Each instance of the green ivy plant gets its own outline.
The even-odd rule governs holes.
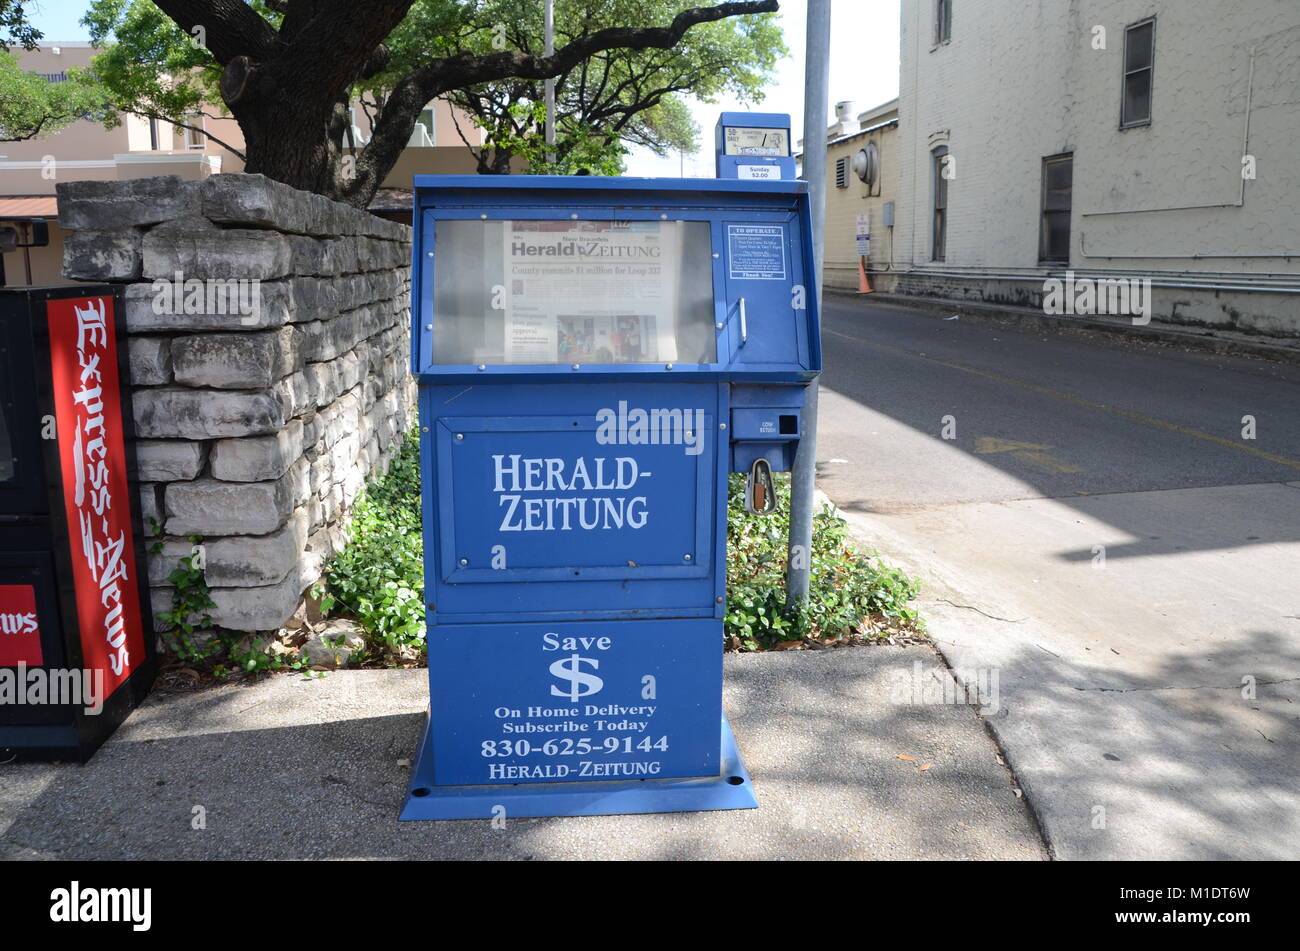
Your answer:
[[[214,606],[197,551],[203,540],[202,536],[193,535],[188,538],[192,546],[191,554],[180,559],[177,567],[168,575],[168,582],[173,586],[172,609],[159,614],[158,619],[168,625],[168,633],[164,635],[164,641],[179,660],[192,665],[211,660],[222,649],[216,637],[209,637],[200,642],[195,639],[196,628],[209,629],[212,623],[208,611]],[[164,543],[158,539],[151,547],[151,553],[158,554],[163,551]],[[159,528],[155,519],[151,519],[151,528],[156,534]]]
[[[236,670],[253,673],[305,668],[305,664],[297,658],[287,659],[279,654],[255,646],[255,641],[245,646],[245,634],[220,629],[212,630],[212,620],[209,612],[214,606],[197,548],[203,543],[203,536],[193,535],[188,538],[191,545],[191,554],[180,559],[177,567],[168,575],[168,582],[173,585],[172,608],[157,617],[170,627],[163,635],[164,644],[177,660],[190,667],[207,667],[214,676],[222,679]],[[162,534],[157,520],[150,517],[150,535],[157,538]],[[152,554],[163,552],[164,542],[156,540],[150,548]],[[207,630],[207,636],[201,639],[196,636],[196,630]]]
[[[744,476],[733,473],[729,489],[726,635],[750,650],[769,648],[780,642],[813,639],[877,638],[894,633],[923,634],[924,622],[909,604],[919,595],[920,584],[871,555],[862,554],[850,541],[847,523],[827,504],[814,515],[809,595],[803,604],[791,607],[784,602],[790,502],[789,476],[776,476],[778,503],[772,514],[753,515],[744,508]]]
[[[370,484],[353,509],[347,547],[333,559],[326,571],[328,590],[321,609],[339,608],[355,618],[365,631],[369,647],[378,654],[395,655],[409,647],[422,654],[425,647],[425,617],[421,502],[418,434],[413,426],[385,476]]]

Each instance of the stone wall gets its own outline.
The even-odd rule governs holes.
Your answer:
[[[201,536],[214,625],[240,631],[276,630],[288,620],[330,556],[344,544],[347,513],[368,477],[386,470],[408,424],[413,391],[408,372],[410,228],[256,175],[226,174],[191,183],[175,177],[59,184],[59,222],[68,231],[63,270],[70,279],[126,283],[126,320],[146,532],[155,526],[164,546],[148,560],[155,614],[172,606],[167,577],[193,548],[188,536]]]

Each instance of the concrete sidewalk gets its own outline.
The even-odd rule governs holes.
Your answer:
[[[427,698],[425,671],[342,671],[314,681],[294,675],[273,676],[255,684],[152,697],[88,765],[11,764],[0,767],[0,859],[478,859],[1044,859],[1046,854],[1035,825],[973,707],[924,703],[900,694],[900,686],[941,668],[929,647],[909,646],[732,655],[727,658],[726,706],[762,804],[758,811],[509,821],[502,831],[485,821],[397,822]],[[192,828],[200,811],[207,828]]]
[[[1278,615],[1280,604],[1253,593],[1294,591],[1295,559],[1277,557],[1282,546],[1223,546],[1197,552],[1195,533],[1222,529],[1223,537],[1268,532],[1268,522],[1298,508],[1288,486],[1247,486],[1102,496],[1073,501],[1068,509],[1055,500],[1020,500],[885,514],[842,511],[858,540],[927,582],[919,606],[937,646],[958,671],[999,671],[1000,708],[988,721],[1035,810],[1055,858],[1093,860],[1295,860],[1300,854],[1300,735],[1295,731],[1300,700],[1300,654]],[[1113,524],[1141,524],[1114,515],[1124,505],[1141,507],[1152,527],[1147,549],[1127,554]],[[1094,569],[1089,551],[1101,539],[1113,553],[1105,571]],[[1257,692],[1246,697],[1245,676]]]

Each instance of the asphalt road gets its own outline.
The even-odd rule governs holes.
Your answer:
[[[960,320],[945,320],[893,308],[864,306],[854,299],[828,295],[824,315],[825,387],[928,437],[942,438],[946,415],[955,418],[955,438],[945,441],[1019,483],[974,468],[937,476],[907,470],[903,481],[889,444],[896,430],[866,434],[857,446],[841,446],[855,472],[852,483],[862,502],[876,508],[904,508],[937,503],[1047,497],[1300,480],[1300,366],[1065,334],[1040,334]],[[1255,439],[1242,439],[1244,416],[1255,417]],[[1044,447],[1016,451],[1013,443]]]
[[[1300,367],[1083,334],[1039,332],[937,317],[828,294],[824,316],[824,366],[818,485],[837,503],[863,541],[921,576],[928,588],[922,602],[936,640],[952,665],[1001,674],[1001,704],[989,722],[1030,797],[1054,854],[1063,858],[1300,858],[1300,389]]]

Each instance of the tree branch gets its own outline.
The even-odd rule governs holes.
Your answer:
[[[276,30],[243,0],[155,0],[155,4],[188,34],[192,34],[195,26],[203,27],[206,47],[220,64],[224,65],[237,56],[246,55],[260,60],[272,52],[278,41]]]
[[[692,26],[736,16],[778,11],[778,0],[748,0],[748,2],[729,2],[683,10],[668,27],[634,28],[617,27],[604,29],[577,39],[558,50],[550,57],[540,57],[519,51],[504,51],[480,57],[466,52],[436,60],[407,77],[429,100],[453,88],[511,77],[534,79],[549,79],[574,68],[585,58],[608,49],[667,49],[675,46]]]

